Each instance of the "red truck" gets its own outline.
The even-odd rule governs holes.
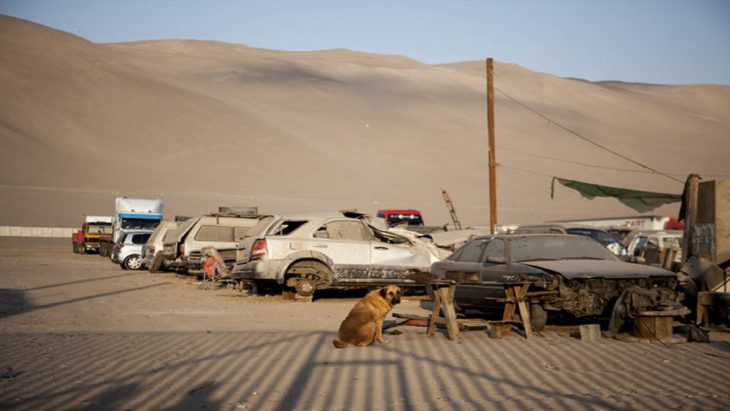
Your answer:
[[[81,228],[75,232],[72,236],[73,249],[74,253],[99,252],[99,247],[101,239],[111,239],[112,235],[112,224],[113,218],[105,216],[86,216]]]

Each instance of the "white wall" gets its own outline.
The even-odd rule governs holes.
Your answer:
[[[34,227],[12,226],[0,226],[0,237],[6,237],[10,236],[19,237],[43,237],[70,238],[77,229],[73,228],[47,227]]]

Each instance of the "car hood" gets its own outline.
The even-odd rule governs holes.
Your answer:
[[[668,270],[646,265],[628,263],[620,261],[600,260],[546,260],[523,262],[526,265],[550,272],[559,274],[568,279],[602,278],[617,279],[625,278],[630,279],[657,277],[674,277],[676,274]]]

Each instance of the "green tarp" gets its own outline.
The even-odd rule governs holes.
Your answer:
[[[553,177],[551,189],[551,198],[554,198],[555,180],[565,186],[580,192],[582,196],[588,199],[592,199],[596,197],[611,197],[615,198],[625,205],[641,213],[650,211],[662,205],[675,202],[679,202],[682,198],[681,194],[673,194],[642,191],[613,187]]]

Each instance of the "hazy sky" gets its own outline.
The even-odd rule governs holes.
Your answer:
[[[730,84],[730,0],[556,0],[513,1],[359,0],[269,0],[263,1],[225,0],[0,0],[0,13],[19,17],[75,34],[95,42],[119,42],[149,39],[190,39],[217,40],[279,50],[306,50],[344,48],[361,51],[404,55],[429,64],[481,59],[488,57],[556,75],[594,80],[616,80],[670,84],[693,83]]]

